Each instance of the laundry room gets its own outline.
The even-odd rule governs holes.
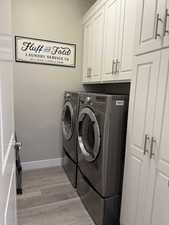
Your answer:
[[[47,0],[0,0],[0,225],[169,225],[169,146],[168,142],[169,134],[169,78],[169,0]]]

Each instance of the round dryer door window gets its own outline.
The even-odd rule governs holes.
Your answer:
[[[68,140],[72,137],[73,133],[74,125],[74,117],[73,108],[70,102],[66,102],[63,109],[63,113],[62,124],[63,133],[64,137]]]
[[[83,155],[86,160],[90,162],[94,161],[97,157],[99,153],[100,147],[100,132],[98,123],[95,115],[92,110],[86,107],[87,108],[82,109],[80,113],[79,112],[78,123],[78,140],[82,155]]]

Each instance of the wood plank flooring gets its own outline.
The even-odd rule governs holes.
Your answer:
[[[23,195],[17,197],[18,219],[18,225],[94,225],[94,224],[86,211],[83,206],[75,190],[74,190],[61,167],[52,167],[54,168],[39,169],[37,170],[27,171],[23,173]]]

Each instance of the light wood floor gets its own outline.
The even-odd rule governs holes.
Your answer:
[[[88,214],[84,208],[80,200],[75,191],[72,187],[63,170],[61,167],[55,167],[53,168],[41,169],[29,171],[23,173],[23,190],[24,194],[17,197],[18,217],[18,225],[94,225]]]

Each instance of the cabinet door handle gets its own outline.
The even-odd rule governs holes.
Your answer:
[[[92,68],[88,68],[87,71],[87,77],[90,78],[91,76]]]
[[[166,36],[166,34],[169,34],[169,30],[167,30],[167,23],[169,15],[168,9],[167,8],[165,14],[164,27],[164,34],[162,35]]]
[[[114,74],[114,72],[115,60],[113,58],[112,65],[112,74]]]
[[[149,135],[146,134],[145,136],[144,149],[144,154],[145,156],[147,152],[148,153],[147,147],[147,143],[150,139]]]
[[[153,136],[151,139],[150,153],[150,159],[154,158],[152,157],[155,156],[154,148],[154,144],[158,143],[157,142],[155,138]]]
[[[117,58],[116,63],[116,68],[115,73],[119,73],[119,68],[120,60],[119,62]]]
[[[158,12],[157,16],[156,27],[155,35],[155,39],[157,39],[158,37],[162,37],[161,36],[158,32],[159,22],[163,22],[161,18],[160,19],[160,14]]]
[[[87,77],[89,77],[89,68],[87,68]]]

